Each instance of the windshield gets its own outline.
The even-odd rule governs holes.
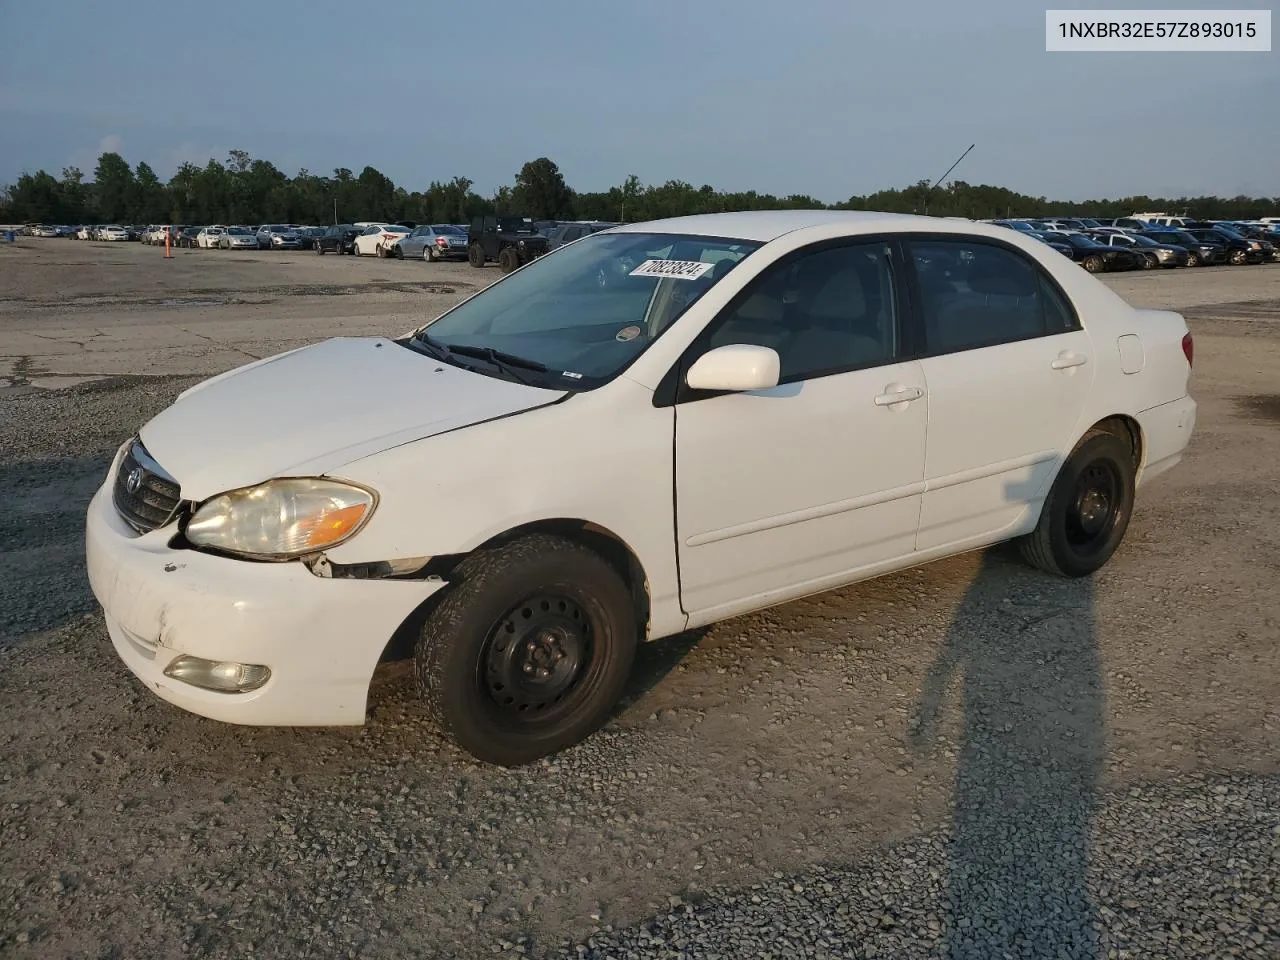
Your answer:
[[[601,233],[548,254],[455,307],[420,331],[433,342],[448,347],[492,349],[548,368],[544,372],[516,371],[530,382],[558,389],[589,389],[609,381],[634,360],[684,312],[760,244],[750,241],[677,234]],[[482,360],[475,369],[491,373]],[[471,365],[471,357],[458,357],[458,361]]]
[[[1134,242],[1138,245],[1149,247],[1158,247],[1162,245],[1149,237],[1138,236],[1133,238]]]
[[[227,230],[228,235],[243,235],[247,236],[252,234],[246,227],[232,227]]]
[[[1244,238],[1240,233],[1233,229],[1221,226],[1217,226],[1212,232],[1216,232],[1224,235],[1230,238],[1239,240]]]

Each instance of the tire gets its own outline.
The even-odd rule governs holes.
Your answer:
[[[468,557],[456,569],[456,582],[425,621],[415,651],[415,675],[428,711],[448,737],[479,760],[504,766],[521,765],[570,747],[594,733],[606,720],[623,693],[635,656],[639,627],[630,591],[612,565],[585,546],[558,536],[533,534]]]
[[[1186,267],[1196,267],[1201,265],[1201,261],[1199,255],[1196,253],[1189,253]]]
[[[1086,270],[1091,273],[1099,273],[1104,271],[1105,267],[1105,262],[1099,255],[1090,255],[1083,260],[1083,265]]]
[[[317,242],[315,248],[318,255],[324,255],[326,252],[324,247],[321,243]]]
[[[469,245],[468,252],[468,260],[471,266],[479,269],[485,265],[486,259],[482,245],[478,242],[474,242]]]
[[[1154,255],[1148,255],[1144,254],[1143,257],[1142,269],[1147,270],[1151,270],[1156,268],[1160,265],[1157,259]]]
[[[384,249],[380,243],[375,245],[375,256],[378,258],[384,258],[385,254]]]
[[[513,247],[509,246],[500,251],[498,259],[499,266],[504,274],[508,274],[519,268],[520,264],[519,252]]]
[[[1045,502],[1036,529],[1018,541],[1022,556],[1031,565],[1049,573],[1067,577],[1085,577],[1097,571],[1110,559],[1122,541],[1131,517],[1135,498],[1135,468],[1130,447],[1115,434],[1093,429],[1080,442],[1064,462]]]
[[[1229,261],[1232,265],[1242,265],[1246,263],[1247,259],[1247,252],[1240,250],[1234,250],[1230,252]]]
[[[403,249],[397,244],[392,249],[395,259],[404,259]]]
[[[434,245],[431,245],[424,247],[424,258],[430,262],[438,262],[440,258],[438,251]]]

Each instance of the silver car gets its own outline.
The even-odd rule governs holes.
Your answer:
[[[397,258],[420,258],[434,262],[446,258],[466,259],[468,238],[466,231],[449,224],[420,225],[392,246],[392,251]]]
[[[218,239],[218,248],[223,249],[258,249],[259,242],[256,234],[248,228],[243,226],[231,226]]]

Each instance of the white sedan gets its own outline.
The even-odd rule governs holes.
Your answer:
[[[117,654],[160,698],[218,721],[268,725],[363,724],[373,669],[395,638],[413,637],[418,689],[443,730],[478,759],[523,764],[584,739],[608,717],[625,685],[638,643],[1012,538],[1030,563],[1051,575],[1090,576],[1121,546],[1139,488],[1178,463],[1195,427],[1191,338],[1181,314],[1135,308],[1041,242],[998,226],[932,218],[832,211],[776,211],[699,216],[615,227],[561,248],[506,276],[419,329],[397,337],[334,338],[240,367],[192,387],[121,446],[87,513],[87,570]]]
[[[393,256],[392,249],[397,242],[409,235],[411,228],[393,224],[371,224],[354,238],[353,247],[355,255],[385,257]]]
[[[115,225],[106,225],[99,228],[96,235],[98,240],[103,241],[127,241],[129,237],[128,233],[123,227]]]
[[[218,247],[222,237],[226,231],[225,227],[218,225],[203,227],[196,236],[196,247],[202,249],[214,249]]]

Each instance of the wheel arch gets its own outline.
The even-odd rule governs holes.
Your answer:
[[[1081,439],[1093,432],[1098,431],[1110,433],[1126,443],[1130,450],[1136,478],[1140,476],[1145,460],[1146,450],[1141,426],[1135,418],[1126,414],[1112,414],[1094,423],[1082,434]]]
[[[518,538],[536,533],[553,534],[581,544],[601,556],[622,578],[631,595],[642,641],[650,639],[652,623],[648,577],[635,551],[624,539],[608,528],[585,519],[564,517],[542,519],[521,524],[494,535],[467,552],[434,557],[421,573],[425,576],[438,577],[448,582],[451,575],[465,558],[479,551],[495,549]],[[448,587],[435,592],[425,600],[406,618],[388,641],[380,659],[384,661],[412,656],[412,651],[423,622],[448,591]]]

